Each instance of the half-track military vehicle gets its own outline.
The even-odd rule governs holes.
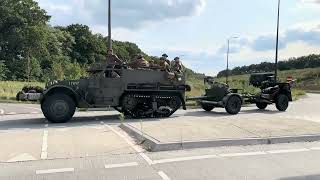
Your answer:
[[[184,78],[172,78],[168,72],[148,69],[129,69],[124,66],[110,69],[106,69],[107,65],[100,63],[92,66],[88,71],[90,75],[88,78],[72,81],[55,81],[47,84],[40,100],[42,110],[45,116],[50,122],[57,123],[63,123],[69,121],[74,115],[76,108],[97,108],[112,107],[125,115],[135,118],[154,118],[169,117],[182,107],[186,110],[185,99],[185,92],[191,90],[190,86],[186,85]],[[111,76],[109,75],[117,72],[118,76]]]

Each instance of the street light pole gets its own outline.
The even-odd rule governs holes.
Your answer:
[[[226,84],[228,84],[229,80],[229,59],[230,45],[230,37],[227,42],[228,46],[227,44],[227,64],[226,79]]]
[[[228,37],[227,44],[227,63],[226,78],[226,84],[230,83],[229,82],[229,61],[230,47],[230,40],[232,39],[236,39],[239,37],[230,37],[229,39]]]
[[[111,35],[112,37],[112,33],[111,30],[112,32],[111,24],[112,26],[111,21],[111,0],[108,0],[108,50],[112,50],[112,39]]]
[[[278,59],[279,43],[279,34],[280,18],[280,6],[281,0],[278,0],[278,8],[277,23],[277,30],[276,45],[276,50],[275,65],[275,80],[277,83],[278,73]]]

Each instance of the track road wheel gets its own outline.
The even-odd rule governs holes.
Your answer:
[[[228,113],[232,115],[235,115],[239,113],[241,109],[242,103],[241,99],[239,97],[235,96],[231,96],[228,100],[226,104],[226,107],[225,108]]]
[[[281,94],[277,96],[276,101],[276,108],[280,111],[286,111],[289,105],[289,100],[288,96],[284,95],[285,94]]]
[[[260,110],[265,110],[267,108],[268,104],[266,103],[261,102],[257,102],[256,105]]]
[[[76,106],[74,100],[69,96],[61,93],[57,93],[49,96],[45,98],[41,105],[42,110],[44,115],[48,120],[49,122],[54,123],[65,123],[72,119],[76,109]]]
[[[215,106],[209,104],[201,103],[201,105],[202,109],[203,109],[208,112],[212,111],[215,107]]]

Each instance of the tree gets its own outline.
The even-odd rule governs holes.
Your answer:
[[[50,18],[46,13],[46,12],[39,7],[37,2],[30,0],[1,0],[0,7],[0,48],[1,52],[0,55],[0,59],[4,60],[6,65],[12,73],[10,77],[14,77],[18,79],[23,79],[27,77],[26,75],[20,72],[16,69],[18,64],[23,67],[30,63],[30,60],[34,57],[36,58],[42,54],[45,49],[44,42],[46,24]]]
[[[6,73],[8,73],[8,70],[4,62],[5,61],[0,61],[0,80],[5,80],[6,78]]]

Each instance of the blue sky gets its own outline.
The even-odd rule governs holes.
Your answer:
[[[277,0],[157,0],[113,0],[113,39],[135,42],[142,50],[151,55],[159,56],[163,53],[169,54],[171,58],[181,55],[184,64],[195,71],[213,75],[225,68],[227,38],[234,36],[240,37],[231,41],[231,52],[230,61],[231,67],[251,64],[263,61],[273,61],[274,57],[277,4]],[[320,0],[281,0],[281,7],[282,11],[281,16],[280,59],[284,59],[316,53],[320,54]],[[107,0],[37,0],[40,4],[52,16],[51,25],[67,25],[73,23],[80,23],[89,25],[94,32],[98,33],[107,34]]]

